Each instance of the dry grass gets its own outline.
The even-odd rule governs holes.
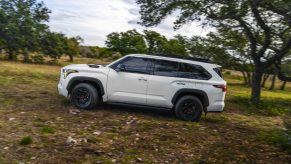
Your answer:
[[[114,106],[103,106],[91,111],[82,111],[75,115],[69,113],[73,109],[68,101],[57,94],[56,87],[58,80],[60,67],[56,66],[34,65],[0,61],[0,163],[17,163],[21,162],[40,163],[134,163],[138,162],[149,163],[270,163],[288,163],[291,159],[288,142],[278,142],[277,138],[281,141],[282,134],[289,136],[290,120],[289,110],[291,105],[290,90],[272,92],[265,90],[263,99],[272,105],[269,107],[255,107],[248,104],[246,98],[250,90],[238,83],[242,81],[231,78],[227,80],[233,82],[229,87],[229,93],[227,99],[227,106],[224,113],[214,114],[209,114],[198,123],[179,121],[172,112],[149,109]],[[288,103],[282,105],[269,101],[280,99]],[[280,114],[272,112],[280,109],[285,109]],[[72,143],[66,142],[70,136]],[[21,140],[26,140],[25,144],[20,144]],[[281,108],[273,108],[277,105]],[[28,143],[28,138],[32,139]]]

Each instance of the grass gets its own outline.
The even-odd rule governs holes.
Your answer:
[[[54,128],[46,125],[45,124],[42,128],[42,133],[47,134],[51,134],[55,133],[55,132]]]
[[[32,163],[92,163],[96,162],[111,163],[138,163],[141,159],[143,163],[266,163],[288,163],[291,159],[290,145],[291,129],[290,123],[291,91],[291,85],[287,83],[286,91],[269,91],[265,88],[262,92],[262,103],[258,107],[249,103],[250,89],[242,84],[242,78],[237,75],[226,75],[226,79],[229,83],[225,109],[225,113],[210,113],[198,123],[179,121],[172,112],[159,110],[116,106],[105,106],[89,111],[82,111],[76,115],[72,115],[69,111],[73,108],[66,99],[58,95],[56,88],[58,82],[60,66],[35,65],[0,61],[0,156],[0,163],[17,163],[21,162]],[[20,144],[23,139],[25,144]],[[68,138],[74,141],[68,142]],[[101,133],[93,133],[97,131]]]
[[[32,144],[33,141],[31,137],[29,136],[22,138],[19,143],[21,145],[27,145]]]

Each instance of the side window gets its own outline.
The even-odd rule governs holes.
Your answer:
[[[150,72],[147,69],[148,64],[149,60],[150,59],[138,57],[130,57],[128,58],[126,59],[128,60],[123,61],[120,63],[118,63],[124,65],[126,70],[125,72],[135,73],[146,74]]]
[[[223,78],[222,72],[220,68],[218,66],[217,68],[213,68],[214,71],[222,78]]]
[[[163,60],[155,60],[154,63],[155,61],[154,71],[154,75],[163,76],[176,77],[178,76],[179,64],[178,62]]]
[[[185,63],[181,63],[180,66],[179,73],[179,77],[184,78],[194,79],[207,80],[211,78],[211,77],[210,73],[205,70],[202,66],[191,64]]]

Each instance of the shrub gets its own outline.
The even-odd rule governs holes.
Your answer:
[[[227,75],[231,75],[231,72],[230,71],[226,71],[225,74]]]
[[[32,62],[36,64],[44,64],[45,62],[44,57],[41,55],[36,55],[32,56]]]
[[[46,63],[49,65],[60,65],[60,64],[57,59],[54,59],[49,61]]]
[[[261,132],[261,135],[262,139],[268,143],[273,144],[277,146],[286,151],[291,152],[291,136],[290,131],[284,132],[285,131],[273,130],[275,131],[267,132]]]
[[[46,125],[42,127],[42,132],[48,134],[52,134],[56,131],[51,127]]]
[[[20,140],[19,144],[24,145],[28,145],[32,143],[33,142],[31,137],[30,136],[26,136],[28,137],[25,137]]]
[[[116,60],[122,57],[123,56],[119,53],[114,53],[116,54],[113,54],[111,58],[114,60]]]

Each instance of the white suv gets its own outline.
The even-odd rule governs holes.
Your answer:
[[[58,85],[58,90],[61,95],[68,97],[75,106],[80,109],[90,109],[101,103],[114,103],[162,108],[174,110],[178,118],[185,120],[198,121],[203,112],[218,112],[223,111],[226,88],[226,81],[223,80],[220,70],[220,66],[206,62],[202,59],[177,57],[155,56],[149,55],[135,54],[133,55],[128,55],[106,66],[100,65],[89,65],[85,64],[71,65],[62,68],[61,73],[60,81]]]

